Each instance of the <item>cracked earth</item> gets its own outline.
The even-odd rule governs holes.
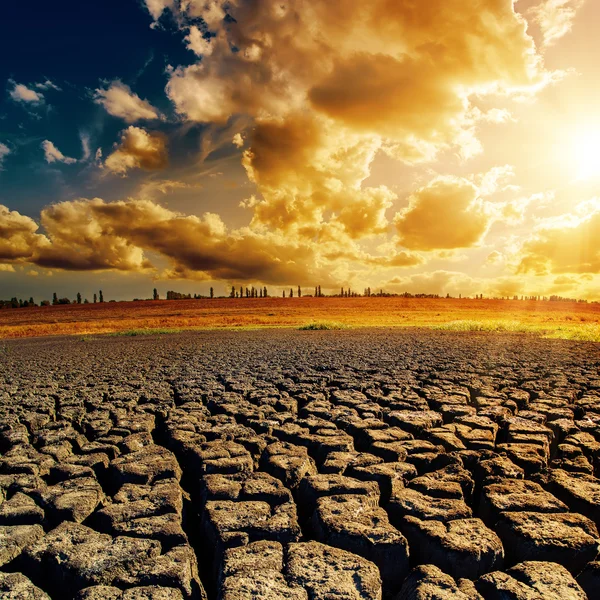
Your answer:
[[[543,339],[531,336],[371,330],[310,332],[283,331],[207,332],[157,336],[41,339],[5,342],[0,353],[0,598],[27,600],[209,600],[492,599],[539,600],[600,598],[600,353],[596,344]]]

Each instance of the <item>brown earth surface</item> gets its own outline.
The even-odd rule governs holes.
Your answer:
[[[0,355],[0,598],[27,600],[362,600],[419,600],[430,598],[461,600],[591,600],[600,597],[600,510],[600,355],[597,344],[518,335],[377,329],[341,331],[297,331],[289,330],[193,332],[165,336],[68,338],[7,340]]]

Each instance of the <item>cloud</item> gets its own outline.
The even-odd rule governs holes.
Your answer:
[[[118,80],[114,80],[107,89],[96,89],[94,96],[94,102],[104,107],[107,112],[111,115],[121,119],[128,123],[132,123],[142,120],[152,120],[159,119],[160,115],[156,109],[147,101],[140,98],[137,94],[133,93],[130,87]]]
[[[165,10],[174,6],[174,0],[144,0],[147,9],[154,20],[157,21],[161,16]]]
[[[11,153],[11,151],[9,147],[3,143],[0,142],[0,170],[2,170],[3,166],[3,162],[6,157]]]
[[[580,204],[579,214],[570,214],[554,219],[542,221],[532,236],[524,242],[520,250],[520,260],[517,273],[532,273],[536,275],[557,274],[593,274],[600,273],[600,200]]]
[[[492,217],[481,197],[479,189],[474,183],[463,178],[449,177],[439,177],[412,194],[409,199],[409,206],[397,214],[394,220],[401,244],[405,247],[414,250],[426,250],[468,248],[478,245],[491,225]]]
[[[41,223],[46,233],[47,243],[43,245],[33,254],[31,262],[43,267],[72,270],[103,270],[140,271],[151,267],[150,263],[145,259],[143,251],[117,232],[110,222],[101,218],[101,212],[105,204],[101,199],[93,199],[58,203],[47,207],[41,212]],[[120,228],[126,228],[128,224],[122,223]]]
[[[239,132],[234,135],[232,142],[237,148],[242,148],[244,145],[244,140],[242,135]]]
[[[8,264],[0,264],[0,272],[9,272],[14,273],[15,271],[14,267],[12,265]]]
[[[23,259],[31,259],[37,249],[44,241],[44,237],[36,233],[39,227],[34,220],[29,217],[20,214],[16,211],[10,211],[6,206],[0,205],[0,261],[11,261]]]
[[[40,104],[44,102],[44,95],[22,84],[19,84],[11,80],[10,82],[13,86],[13,89],[8,92],[13,101],[21,103],[34,104]]]
[[[37,89],[46,90],[62,91],[62,89],[50,80],[46,79],[45,81],[40,83],[36,83],[35,86]]]
[[[211,54],[214,46],[210,44],[210,39],[205,36],[197,26],[193,25],[189,28],[189,32],[185,39],[188,49],[194,52],[198,56],[207,56]]]
[[[46,162],[50,164],[57,162],[61,162],[65,164],[73,164],[77,162],[77,159],[65,156],[50,140],[45,140],[40,144],[44,152]]]
[[[408,2],[342,0],[234,2],[192,0],[169,7],[191,48],[194,44],[201,61],[171,69],[166,90],[177,112],[187,120],[228,127],[243,114],[250,124],[234,141],[239,148],[244,141],[243,165],[259,192],[242,203],[252,214],[251,228],[255,231],[274,230],[306,240],[346,243],[385,234],[389,228],[388,213],[398,198],[388,188],[364,186],[377,153],[383,151],[395,159],[410,163],[432,161],[441,150],[452,149],[465,160],[483,150],[475,132],[478,121],[504,122],[510,119],[506,109],[492,105],[499,92],[505,97],[534,93],[552,80],[527,31],[527,23],[510,1],[486,0],[466,4],[461,0],[435,0],[415,6]],[[465,181],[456,192],[457,209],[445,208],[453,223],[460,219],[460,228],[435,242],[415,230],[420,211],[415,210],[400,227],[414,249],[470,247],[479,243],[500,210],[470,193],[474,186]],[[485,113],[473,106],[473,99],[490,99]],[[427,228],[426,215],[422,214],[421,228]]]
[[[377,256],[361,251],[350,239],[342,253],[336,236],[317,244],[300,236],[265,230],[259,231],[247,227],[228,229],[219,216],[213,213],[206,213],[201,216],[187,215],[165,208],[150,200],[132,200],[109,202],[97,198],[61,202],[44,208],[39,218],[44,234],[38,234],[38,225],[30,218],[2,207],[0,214],[0,262],[24,262],[46,268],[76,271],[93,271],[116,270],[130,272],[151,272],[157,278],[204,280],[215,279],[242,282],[259,282],[270,285],[320,285],[334,288],[350,280],[358,268],[402,268],[420,264],[423,258],[408,252],[392,252],[385,256]],[[159,268],[149,257],[161,257],[160,264],[169,263],[167,268]],[[164,182],[167,189],[174,182]]]
[[[82,149],[82,160],[83,162],[87,161],[91,157],[90,136],[87,132],[80,131],[79,135],[81,143]]]
[[[544,46],[551,46],[558,40],[570,32],[578,10],[583,6],[585,0],[545,0],[531,10],[534,19],[538,24],[542,34]]]
[[[141,190],[135,198],[114,202],[85,199],[48,206],[40,215],[44,233],[27,260],[49,268],[135,271],[151,269],[160,277],[264,282],[268,284],[336,285],[386,269],[386,278],[439,257],[433,251],[479,246],[494,221],[517,222],[525,212],[524,203],[492,201],[491,195],[500,188],[501,173],[478,177],[438,177],[413,192],[406,208],[398,213],[399,198],[392,188],[369,183],[373,162],[380,152],[406,163],[433,161],[442,151],[450,151],[464,160],[481,151],[476,127],[480,121],[505,122],[511,118],[504,107],[507,98],[535,93],[551,80],[521,15],[515,12],[512,0],[432,0],[428,2],[340,0],[261,0],[256,2],[208,0],[144,0],[155,23],[169,9],[187,47],[197,55],[195,63],[168,69],[166,92],[187,127],[202,123],[201,159],[222,146],[232,153],[231,143],[243,149],[241,161],[253,189],[241,204],[248,212],[248,226],[231,229],[216,214],[188,215],[169,210],[152,202],[159,193],[178,187],[168,180]],[[140,120],[161,118],[157,110],[118,80],[96,92],[95,101],[129,124],[103,164],[107,171],[125,176],[131,169],[160,170],[168,163],[166,136],[132,125]],[[479,284],[447,271],[421,279],[399,281],[438,290],[442,284],[460,288]]]
[[[130,169],[138,168],[150,171],[162,169],[167,166],[168,159],[165,135],[158,133],[149,132],[135,126],[131,126],[122,132],[121,140],[117,147],[106,159],[104,163],[105,168],[114,173],[124,175]]]

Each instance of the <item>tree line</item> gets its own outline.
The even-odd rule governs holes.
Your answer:
[[[424,299],[437,299],[442,297],[438,294],[416,293],[389,293],[381,289],[374,291],[369,287],[365,288],[361,294],[349,287],[340,289],[339,293],[326,295],[318,284],[314,289],[314,293],[305,293],[300,286],[282,290],[282,298],[320,297],[345,298],[370,297],[394,297]],[[67,297],[58,297],[57,293],[53,293],[52,300],[42,300],[38,305],[32,296],[27,300],[14,297],[9,300],[0,300],[0,309],[11,308],[24,308],[41,306],[101,303],[105,302],[103,291],[99,289],[98,293],[94,293],[91,302],[78,292],[73,300]],[[588,303],[589,300],[565,297],[557,295],[544,296],[538,295],[517,295],[502,297],[491,296],[484,298],[484,294],[476,294],[473,298],[477,300],[487,299],[538,302],[545,302]],[[256,287],[232,286],[228,298],[271,298],[267,286]],[[197,294],[182,293],[171,290],[166,292],[166,300],[181,300],[215,298],[214,288],[210,287],[209,296]],[[160,300],[160,296],[156,288],[153,289],[152,300]],[[471,297],[463,298],[460,293],[457,299],[471,299]],[[445,294],[447,299],[455,298],[449,294]],[[143,299],[135,298],[135,302]],[[599,302],[592,301],[593,305]]]

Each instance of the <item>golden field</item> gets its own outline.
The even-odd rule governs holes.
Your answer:
[[[423,327],[464,331],[491,331],[538,332],[549,336],[600,341],[600,304],[496,300],[402,298],[398,297],[322,298],[264,298],[138,301],[56,306],[0,310],[0,339],[63,335],[165,333],[175,330],[238,328],[300,327],[312,324],[325,328],[346,327]]]

